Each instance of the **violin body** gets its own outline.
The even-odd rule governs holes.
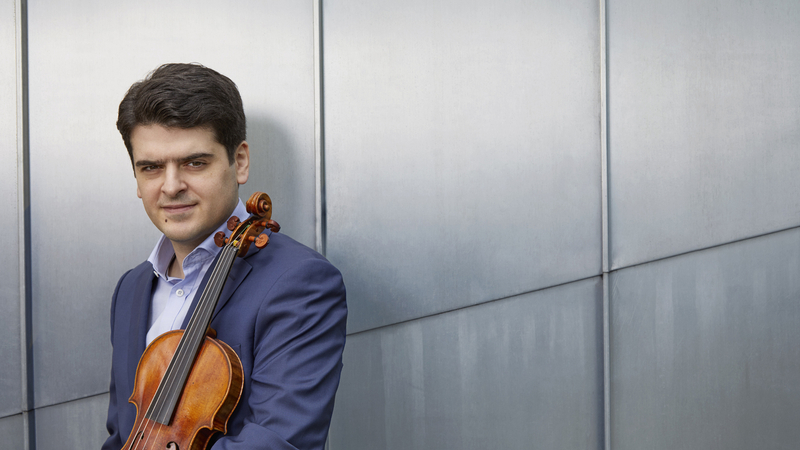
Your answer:
[[[175,330],[160,335],[147,347],[138,364],[133,392],[129,400],[137,409],[137,419],[123,450],[167,449],[176,450],[204,450],[215,431],[225,433],[228,420],[239,401],[243,387],[243,369],[238,355],[224,342],[206,336],[189,374],[172,418],[166,425],[147,418],[144,412],[151,406],[151,402],[183,335],[184,330]]]

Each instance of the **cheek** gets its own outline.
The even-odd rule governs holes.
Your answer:
[[[146,183],[143,183],[140,176],[140,178],[137,178],[137,187],[136,189],[137,195],[140,199],[144,199],[147,193],[147,187]]]
[[[155,183],[144,181],[137,183],[137,194],[140,199],[145,203],[151,202],[158,198],[158,188],[154,187]]]
[[[205,194],[212,194],[219,195],[220,192],[227,192],[231,186],[236,184],[236,174],[231,170],[220,170],[214,173],[204,174],[200,183],[195,185],[196,190],[203,190]]]

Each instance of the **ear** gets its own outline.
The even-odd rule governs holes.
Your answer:
[[[241,185],[246,183],[249,177],[249,146],[247,142],[243,141],[236,150],[234,156],[234,163],[237,181]]]
[[[140,189],[137,184],[137,190],[136,190],[138,198],[142,199],[142,194]]]

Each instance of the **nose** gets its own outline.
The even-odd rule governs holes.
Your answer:
[[[186,185],[180,170],[175,165],[169,164],[166,168],[164,176],[165,176],[161,191],[168,197],[175,197],[177,196],[186,189]]]

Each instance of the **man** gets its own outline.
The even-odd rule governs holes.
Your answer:
[[[120,449],[129,437],[137,414],[136,407],[128,401],[133,389],[137,364],[148,343],[166,331],[186,327],[219,252],[213,240],[232,214],[244,220],[248,215],[238,195],[238,186],[249,178],[249,147],[245,139],[245,118],[239,91],[230,79],[210,69],[194,64],[167,64],[156,69],[147,78],[132,85],[120,104],[117,125],[132,161],[138,194],[150,219],[163,234],[147,260],[121,277],[114,292],[111,310],[112,367],[107,425],[110,435],[102,449]],[[345,290],[340,273],[319,254],[281,234],[268,231],[269,244],[262,249],[251,246],[246,257],[235,260],[211,322],[218,339],[230,345],[242,361],[244,380],[242,398],[229,420],[225,436],[218,433],[212,441],[214,450],[289,449],[322,449],[326,439],[342,364],[346,317]]]

